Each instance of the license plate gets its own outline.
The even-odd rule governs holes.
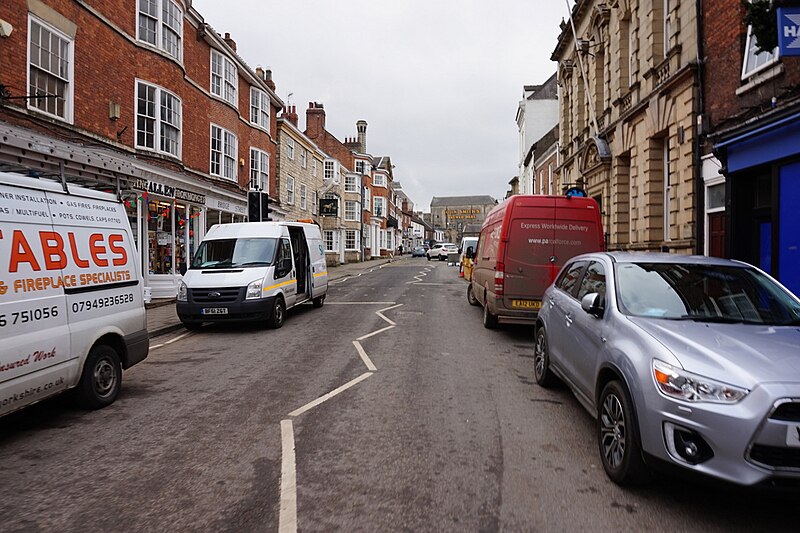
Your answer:
[[[790,424],[787,428],[786,442],[787,446],[794,447],[800,447],[800,424]]]
[[[540,309],[542,304],[541,305],[541,301],[527,300],[523,300],[511,299],[511,307],[517,308],[536,309]]]
[[[220,307],[218,308],[201,308],[201,315],[223,315],[228,314],[228,308]]]

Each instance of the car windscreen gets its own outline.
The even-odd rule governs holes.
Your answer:
[[[772,325],[800,325],[800,304],[769,278],[756,269],[721,265],[658,263],[617,263],[616,268],[616,290],[619,307],[623,313],[634,316],[727,323],[750,323]]]
[[[210,269],[233,268],[269,266],[273,264],[276,247],[278,240],[274,238],[240,238],[238,239],[226,239],[203,241],[200,246],[192,261],[190,269]]]

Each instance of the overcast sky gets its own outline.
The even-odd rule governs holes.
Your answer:
[[[310,101],[322,102],[326,110],[326,128],[340,140],[356,136],[356,120],[367,120],[367,151],[374,156],[391,156],[396,176],[417,210],[429,211],[431,197],[487,194],[502,200],[510,179],[518,173],[519,145],[515,116],[524,84],[542,84],[557,68],[550,60],[562,18],[567,17],[567,5],[561,0],[285,0],[279,3],[262,0],[193,0],[193,5],[218,33],[230,32],[240,54],[251,67],[271,68],[279,97],[297,107],[301,129],[305,129],[305,111]]]

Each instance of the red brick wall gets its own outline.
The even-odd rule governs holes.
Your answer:
[[[239,70],[238,109],[210,95],[210,45],[204,40],[198,40],[196,28],[184,17],[183,65],[136,41],[137,15],[134,2],[122,0],[93,1],[91,6],[119,28],[123,35],[72,0],[47,0],[46,4],[78,26],[74,46],[74,126],[135,150],[135,81],[139,79],[159,86],[176,94],[182,100],[182,161],[139,149],[140,157],[173,167],[182,164],[186,169],[208,175],[210,168],[210,122],[236,133],[238,140],[238,159],[245,161],[243,166],[237,164],[239,185],[247,187],[249,179],[249,152],[251,145],[270,153],[271,176],[275,177],[277,118],[279,107],[273,105],[270,128],[272,139],[264,131],[249,126],[250,84]],[[27,93],[28,10],[26,0],[11,0],[0,3],[0,17],[12,23],[15,29],[10,38],[0,40],[0,62],[3,66],[2,82],[17,96]],[[1,119],[31,128],[31,119],[0,110]],[[115,121],[108,118],[109,101],[121,104],[121,117]],[[51,121],[68,137],[71,127],[58,121]],[[202,90],[189,82],[187,78],[194,81]],[[117,133],[128,127],[118,139]]]
[[[779,99],[784,92],[800,84],[800,63],[792,58],[782,58],[784,73],[738,96],[735,91],[748,82],[741,79],[741,75],[747,36],[747,27],[744,22],[744,9],[741,3],[728,0],[706,0],[702,2],[703,14],[704,54],[706,59],[704,81],[705,85],[704,96],[705,112],[709,117],[712,129],[721,125],[733,118],[767,108],[773,96]]]

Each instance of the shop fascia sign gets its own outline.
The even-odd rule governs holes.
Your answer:
[[[778,26],[778,40],[780,56],[800,56],[800,7],[779,7],[777,10]]]
[[[131,181],[131,187],[137,190],[146,191],[150,194],[161,196],[203,205],[207,200],[204,194],[177,188],[169,185],[154,181],[138,178]]]

